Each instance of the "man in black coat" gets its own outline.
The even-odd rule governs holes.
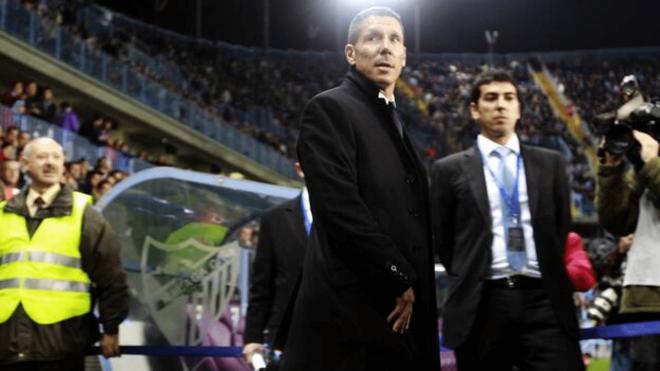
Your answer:
[[[403,29],[399,15],[388,8],[376,7],[362,11],[352,20],[345,52],[350,68],[341,86],[316,95],[304,108],[298,144],[298,153],[310,194],[310,201],[315,220],[304,263],[302,280],[293,311],[282,362],[282,371],[317,370],[440,370],[433,258],[431,242],[427,175],[394,109],[394,91],[396,82],[406,61]]]
[[[304,187],[300,195],[264,213],[261,218],[259,240],[252,268],[249,302],[247,311],[243,353],[248,363],[252,363],[252,357],[255,352],[264,353],[264,344],[273,344],[274,337],[279,326],[290,294],[301,272],[305,251],[307,236],[313,221],[311,210],[309,206],[309,193]],[[302,172],[296,162],[296,171],[302,178]]]
[[[458,367],[461,371],[478,370],[511,370],[514,364],[521,370],[583,370],[579,345],[579,332],[571,286],[564,264],[564,247],[570,223],[569,192],[568,181],[563,160],[558,152],[521,145],[515,131],[515,126],[520,117],[520,99],[517,85],[509,73],[491,70],[479,76],[473,86],[470,109],[472,117],[482,126],[477,145],[465,151],[437,161],[432,168],[431,208],[436,215],[434,229],[437,251],[450,279],[450,287],[445,306],[443,326],[443,343],[455,351]],[[514,180],[507,188],[505,170]]]

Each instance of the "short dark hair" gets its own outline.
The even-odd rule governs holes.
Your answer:
[[[360,27],[365,19],[369,17],[375,16],[382,17],[391,17],[395,19],[400,23],[402,31],[403,36],[405,37],[405,33],[403,24],[400,15],[390,8],[381,6],[374,6],[369,8],[368,8],[361,11],[353,18],[350,24],[348,32],[348,44],[355,44],[361,32]]]
[[[522,103],[519,92],[519,88],[515,79],[512,74],[505,70],[497,69],[489,69],[476,77],[472,88],[471,94],[471,98],[470,102],[477,104],[480,97],[481,92],[480,90],[481,86],[489,84],[493,82],[508,82],[512,84],[515,88],[517,97],[520,104]]]

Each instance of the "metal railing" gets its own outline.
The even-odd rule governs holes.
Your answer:
[[[298,178],[292,165],[292,161],[273,148],[262,143],[216,116],[164,85],[137,71],[127,64],[122,62],[92,46],[78,36],[61,27],[47,17],[40,17],[35,11],[25,8],[21,2],[10,0],[0,0],[0,29],[30,45],[93,77],[98,80],[152,108],[157,110],[181,122],[191,128],[265,166],[293,179]],[[248,120],[249,113],[243,113]]]

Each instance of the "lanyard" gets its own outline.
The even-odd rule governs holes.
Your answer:
[[[517,154],[517,163],[516,176],[514,182],[512,194],[510,196],[508,193],[502,182],[488,164],[485,159],[481,151],[479,151],[482,161],[490,173],[497,186],[502,197],[506,201],[506,205],[510,212],[512,218],[516,220],[520,225],[521,217],[520,219],[519,198],[518,181],[519,179],[521,163],[521,155]],[[505,159],[501,158],[501,166],[506,167]]]
[[[312,221],[309,219],[307,209],[304,201],[304,197],[301,197],[301,207],[303,214],[305,226],[307,234],[308,235],[310,234],[312,226]]]

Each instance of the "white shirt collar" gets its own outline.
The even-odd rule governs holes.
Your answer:
[[[387,104],[392,103],[396,108],[396,103],[394,95],[391,101],[387,98],[387,96],[382,92],[384,91],[379,91],[378,98],[385,100],[386,105]]]
[[[304,206],[304,210],[303,210],[306,214],[307,215],[307,219],[311,222],[313,221],[313,216],[311,210],[310,202],[309,199],[309,195],[307,187],[305,185],[302,190],[302,199]]]
[[[494,149],[503,146],[487,138],[480,133],[477,138],[477,145],[482,154],[486,157],[491,155]],[[504,146],[510,149],[517,155],[520,153],[520,144],[518,136],[514,134]]]

